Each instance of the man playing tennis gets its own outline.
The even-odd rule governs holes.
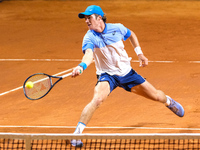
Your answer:
[[[137,38],[134,32],[120,24],[116,24],[106,23],[106,18],[103,11],[100,7],[95,5],[91,5],[83,12],[78,15],[79,18],[85,18],[85,21],[89,29],[85,35],[83,39],[82,48],[84,55],[80,64],[76,67],[74,69],[72,73],[72,78],[82,74],[85,69],[92,63],[93,59],[95,60],[96,72],[98,80],[95,87],[93,99],[91,101],[83,110],[78,124],[74,134],[81,134],[86,126],[90,120],[92,116],[95,111],[108,96],[116,87],[122,87],[127,91],[132,92],[145,97],[152,100],[160,102],[164,104],[175,114],[180,117],[184,117],[184,110],[182,106],[171,98],[167,96],[161,91],[156,89],[147,81],[133,70],[130,63],[131,58],[129,58],[124,48],[123,40],[129,39],[137,55],[139,60],[140,66],[144,67],[148,65],[148,59],[144,55],[141,49]],[[79,140],[72,140],[71,142],[72,146],[80,147],[84,144]]]

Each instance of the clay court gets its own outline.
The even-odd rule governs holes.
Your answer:
[[[108,23],[121,23],[136,33],[145,56],[150,60],[148,67],[140,68],[136,55],[128,39],[125,43],[125,48],[132,59],[132,67],[158,89],[160,89],[182,104],[185,110],[185,115],[182,119],[175,115],[163,105],[146,99],[137,95],[127,92],[120,88],[112,92],[108,98],[95,113],[84,132],[85,133],[200,133],[200,81],[200,27],[200,1],[124,1],[120,0],[114,1],[40,1],[4,1],[0,3],[0,84],[0,99],[1,103],[0,108],[0,132],[27,133],[73,133],[82,111],[85,106],[91,99],[93,95],[93,90],[96,83],[96,76],[94,63],[79,77],[75,78],[67,77],[56,85],[49,94],[42,99],[35,101],[28,100],[24,95],[22,87],[14,91],[9,91],[22,86],[26,78],[32,74],[42,72],[52,75],[72,68],[79,64],[83,55],[81,48],[82,38],[88,29],[84,21],[78,18],[78,13],[84,11],[88,5],[94,4],[101,6],[107,16]]]

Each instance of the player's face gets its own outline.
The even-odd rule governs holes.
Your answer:
[[[93,14],[89,16],[85,16],[85,21],[87,25],[90,30],[94,30],[98,28],[99,22],[98,17],[96,18],[97,17]]]

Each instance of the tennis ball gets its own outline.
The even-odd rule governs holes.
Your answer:
[[[25,86],[30,89],[33,88],[34,84],[32,83],[34,82],[28,81]]]

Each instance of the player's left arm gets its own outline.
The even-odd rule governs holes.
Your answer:
[[[136,34],[132,31],[131,30],[131,34],[129,38],[129,39],[138,57],[139,61],[141,67],[144,67],[148,65],[148,60],[144,55],[139,44],[138,38],[137,38]]]

